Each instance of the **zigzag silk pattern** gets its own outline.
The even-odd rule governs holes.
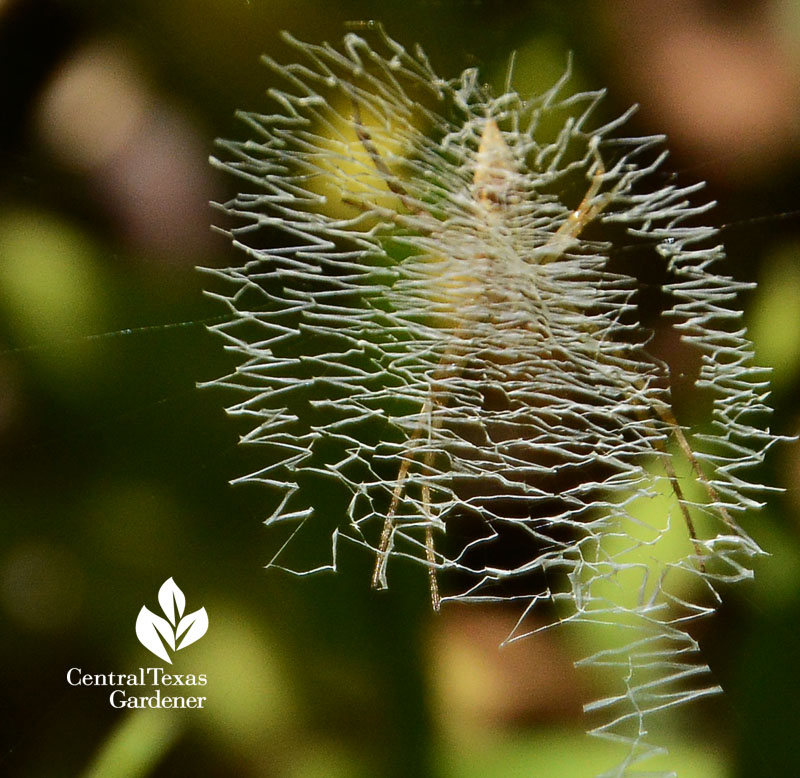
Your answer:
[[[662,172],[664,138],[625,136],[629,113],[604,123],[595,119],[604,92],[571,93],[569,72],[544,94],[524,99],[509,84],[495,97],[473,68],[450,80],[438,76],[421,48],[406,49],[375,26],[347,34],[339,48],[284,38],[296,50],[297,62],[285,65],[263,58],[282,85],[269,91],[274,113],[240,113],[250,139],[220,142],[214,165],[238,177],[243,191],[220,209],[243,262],[227,269],[208,269],[210,292],[230,314],[214,328],[238,361],[235,371],[210,383],[236,393],[228,412],[249,428],[242,441],[257,450],[261,467],[237,480],[264,485],[267,520],[280,540],[272,564],[304,575],[336,568],[342,542],[351,542],[370,553],[375,588],[390,586],[396,563],[411,559],[427,572],[433,606],[464,601],[513,603],[520,616],[508,639],[521,639],[547,625],[579,622],[592,637],[582,666],[611,669],[616,686],[586,707],[592,734],[621,743],[621,757],[602,776],[671,775],[648,766],[659,748],[646,734],[653,713],[719,691],[708,679],[690,624],[717,607],[719,583],[748,579],[758,547],[738,525],[743,512],[758,508],[763,488],[746,476],[778,438],[765,429],[767,375],[755,366],[734,298],[749,286],[724,275],[724,249],[702,219],[711,204],[694,202],[702,184],[681,186]],[[678,354],[689,375],[679,375],[652,353],[653,331]],[[676,419],[670,389],[689,384],[693,397],[691,422]]]

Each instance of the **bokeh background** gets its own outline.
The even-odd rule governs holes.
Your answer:
[[[340,575],[300,580],[262,569],[273,553],[260,493],[227,485],[251,464],[222,408],[234,398],[195,387],[232,367],[219,342],[204,329],[223,312],[202,295],[204,279],[195,266],[226,266],[243,260],[208,226],[215,218],[207,201],[228,199],[235,187],[207,165],[215,137],[245,137],[233,110],[266,108],[270,75],[258,55],[289,56],[277,33],[284,28],[305,40],[341,40],[347,20],[381,19],[395,39],[423,45],[440,74],[452,77],[468,66],[480,66],[487,81],[502,85],[510,51],[518,51],[516,88],[530,94],[552,85],[573,52],[576,88],[608,87],[608,116],[639,102],[631,133],[668,133],[671,170],[681,184],[704,178],[730,258],[727,273],[760,285],[742,301],[760,363],[774,367],[774,430],[791,435],[797,430],[800,365],[800,4],[795,0],[726,3],[719,0],[570,0],[169,0],[0,0],[0,663],[0,774],[27,778],[144,776],[512,778],[591,778],[609,750],[584,736],[581,705],[598,693],[593,678],[572,668],[586,647],[555,630],[499,650],[516,617],[512,611],[461,607],[430,615],[423,576],[396,577],[388,594],[368,590],[370,560],[348,554]],[[758,560],[756,580],[728,591],[721,612],[696,630],[706,658],[727,694],[654,721],[654,739],[671,745],[670,765],[684,778],[749,778],[800,775],[800,681],[800,493],[797,443],[776,447],[760,477],[786,490],[744,525],[772,556]],[[108,689],[72,688],[65,681],[70,666],[101,674],[158,664],[136,641],[133,623],[143,603],[155,610],[158,587],[171,575],[184,591],[189,611],[205,606],[212,624],[206,637],[180,655],[180,672],[207,672],[209,701],[204,712],[117,711],[108,707]]]

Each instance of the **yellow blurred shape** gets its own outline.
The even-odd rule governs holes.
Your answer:
[[[326,197],[325,213],[334,218],[352,218],[361,211],[378,207],[393,213],[405,212],[400,197],[387,186],[387,178],[377,165],[385,165],[391,170],[393,160],[399,156],[404,146],[403,133],[365,110],[362,104],[358,109],[343,103],[328,115],[327,133],[321,134],[315,145],[321,150],[317,162],[322,174],[314,179],[311,188]],[[378,156],[371,154],[368,145]]]
[[[22,348],[31,347],[30,356],[42,366],[61,377],[73,372],[77,361],[85,356],[87,334],[102,330],[102,314],[104,306],[104,292],[94,256],[94,248],[89,239],[73,226],[44,212],[29,210],[13,210],[0,215],[0,310],[16,340],[15,346]]]
[[[691,591],[697,580],[694,574],[676,565],[683,560],[690,559],[695,552],[687,526],[669,482],[662,476],[655,485],[655,495],[637,497],[628,507],[629,518],[624,519],[625,525],[602,534],[598,556],[605,568],[612,559],[619,568],[606,578],[594,581],[591,586],[592,594],[623,610],[613,616],[606,614],[604,621],[611,619],[622,629],[608,629],[605,623],[583,625],[578,638],[593,651],[625,646],[634,639],[635,633],[623,627],[641,626],[641,618],[632,611],[651,598],[657,587],[662,585],[673,595],[692,599]],[[672,456],[672,462],[684,497],[689,501],[702,501],[703,493],[695,478],[688,461],[680,456]],[[692,518],[699,537],[709,537],[705,524],[711,520],[698,511],[692,511]],[[657,476],[666,475],[659,472],[660,463],[656,459],[649,468]],[[585,570],[584,577],[597,575],[593,566]]]
[[[206,636],[194,648],[191,660],[196,671],[208,673],[208,685],[202,689],[209,699],[208,709],[198,713],[196,720],[206,728],[208,736],[219,743],[225,750],[232,748],[243,754],[256,752],[268,742],[279,744],[299,726],[299,715],[296,709],[291,677],[282,667],[275,648],[254,617],[246,613],[239,604],[218,603],[207,606],[211,626]]]
[[[130,712],[121,719],[94,759],[82,778],[142,778],[152,774],[152,770],[167,753],[182,733],[184,721],[184,717],[174,715],[175,711],[141,709]]]
[[[785,246],[766,259],[754,303],[751,308],[750,323],[750,333],[754,343],[759,364],[774,368],[772,380],[773,388],[779,390],[791,383],[798,372],[800,365],[800,245],[793,243]]]

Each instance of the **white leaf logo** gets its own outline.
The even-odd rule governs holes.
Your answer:
[[[184,616],[185,604],[185,595],[170,576],[161,586],[158,595],[158,601],[165,618],[153,613],[145,605],[141,609],[136,620],[136,635],[140,642],[150,651],[164,661],[172,663],[168,650],[173,652],[184,648],[200,639],[208,630],[208,617],[204,607]]]

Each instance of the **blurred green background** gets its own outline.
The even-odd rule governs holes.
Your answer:
[[[586,648],[556,631],[498,650],[515,619],[513,611],[461,607],[430,615],[423,576],[396,579],[388,594],[369,591],[369,560],[350,552],[340,561],[341,575],[298,580],[262,568],[274,552],[259,491],[227,485],[252,464],[223,408],[235,398],[194,386],[231,368],[219,341],[204,330],[222,311],[202,296],[203,279],[194,266],[228,266],[244,259],[208,228],[214,217],[207,201],[229,199],[236,185],[206,165],[215,137],[245,137],[233,110],[266,108],[270,74],[257,62],[260,53],[289,57],[277,33],[286,28],[303,40],[341,40],[345,21],[377,18],[405,45],[421,42],[440,75],[454,76],[467,66],[479,66],[486,80],[502,86],[509,53],[518,50],[516,88],[530,95],[553,84],[573,51],[576,88],[609,87],[608,116],[640,103],[630,134],[668,133],[673,154],[668,165],[682,184],[705,178],[730,259],[727,273],[760,283],[743,301],[760,363],[774,367],[774,429],[789,435],[797,431],[800,378],[800,220],[797,215],[800,136],[800,4],[794,0],[722,3],[717,0],[527,2],[523,0],[116,0],[0,0],[0,625],[0,774],[11,776],[217,776],[299,778],[367,776],[588,778],[609,761],[609,749],[585,737],[580,705],[597,693],[592,678],[571,668]],[[784,444],[768,459],[762,479],[787,490],[744,525],[772,556],[758,561],[756,581],[731,589],[719,614],[697,627],[705,657],[728,694],[654,721],[653,739],[671,746],[670,764],[684,778],[745,778],[799,775],[800,558],[797,444]],[[133,624],[142,605],[155,609],[157,588],[171,575],[187,595],[187,610],[206,607],[211,625],[207,636],[179,656],[176,672],[207,672],[207,709],[201,712],[113,711],[105,689],[72,688],[65,681],[70,666],[103,674],[159,664],[137,643]]]

